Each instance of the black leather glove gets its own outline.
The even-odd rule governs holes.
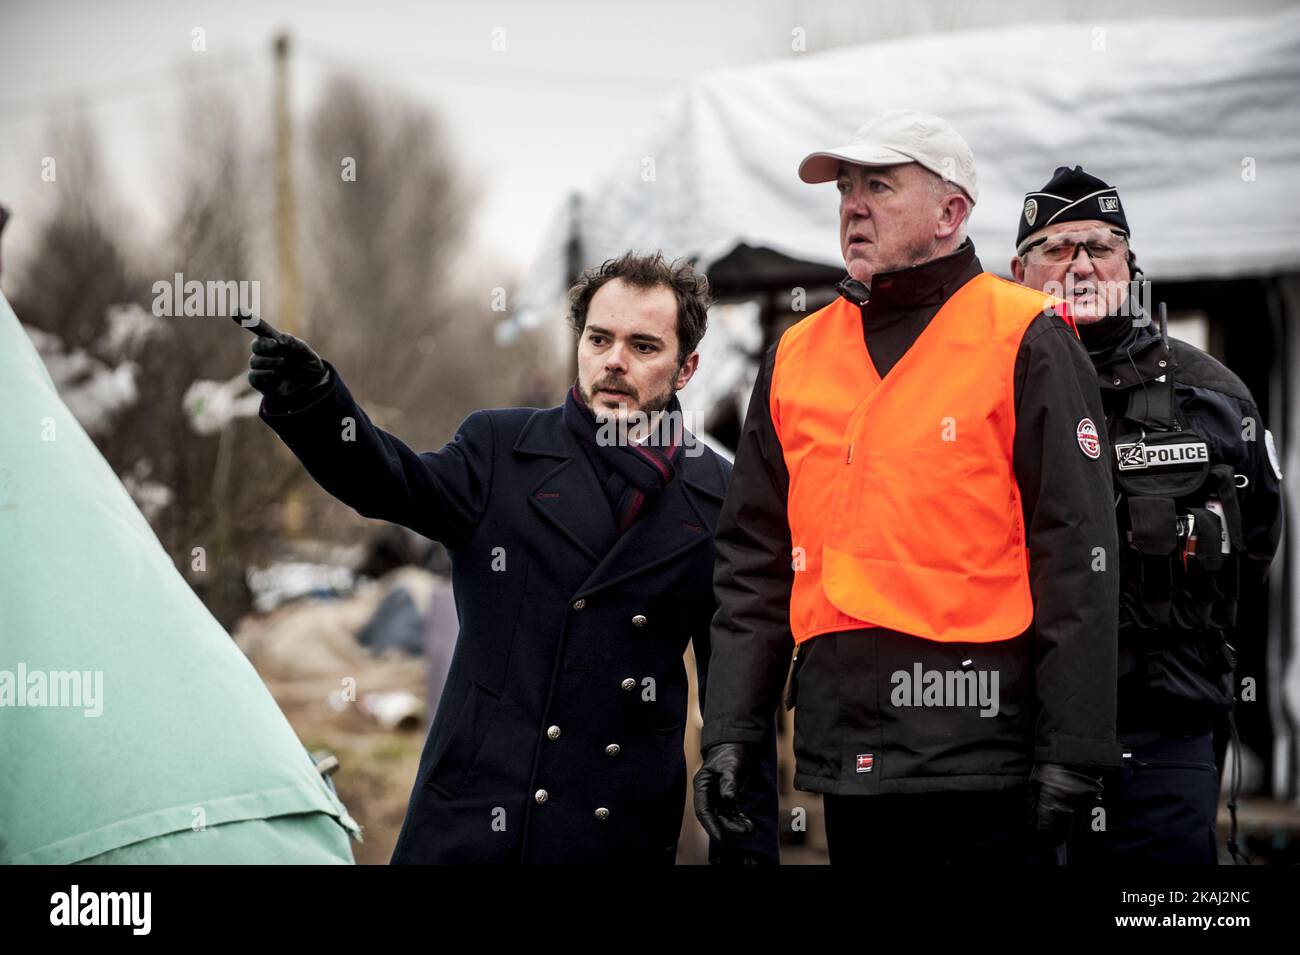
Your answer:
[[[329,380],[329,373],[322,360],[306,343],[294,336],[279,331],[261,319],[250,325],[251,316],[237,314],[232,318],[255,335],[251,345],[250,371],[248,377],[250,384],[268,398],[280,402],[282,406],[293,404],[288,399],[299,397],[308,390],[324,384]]]
[[[1043,763],[1035,766],[1031,774],[1030,791],[1032,821],[1039,839],[1050,846],[1062,846],[1070,835],[1075,811],[1086,809],[1102,791],[1102,784],[1099,778],[1061,764]]]
[[[750,835],[756,830],[754,824],[739,808],[739,796],[758,761],[746,748],[746,744],[737,742],[716,743],[705,752],[703,764],[694,779],[694,809],[701,824],[711,838],[721,842],[726,835]]]

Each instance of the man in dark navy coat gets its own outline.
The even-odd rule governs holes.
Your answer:
[[[571,292],[571,320],[578,333],[578,380],[558,408],[475,411],[441,451],[418,454],[371,423],[333,367],[297,339],[257,322],[249,379],[265,396],[260,413],[323,488],[365,516],[400,523],[448,547],[461,631],[392,861],[396,863],[673,863],[687,790],[683,743],[688,687],[682,655],[693,642],[701,700],[707,688],[715,529],[731,466],[684,429],[676,394],[695,373],[708,307],[708,283],[687,265],[630,253],[586,273]],[[711,861],[751,863],[777,860],[775,749],[769,739],[768,756],[743,805],[751,831],[710,843]]]

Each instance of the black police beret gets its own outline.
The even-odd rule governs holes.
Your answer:
[[[1095,220],[1106,222],[1128,234],[1129,226],[1116,189],[1098,178],[1087,173],[1079,166],[1071,168],[1063,166],[1057,168],[1048,183],[1040,191],[1027,193],[1021,212],[1016,242],[1018,250],[1026,238],[1036,231],[1052,224],[1072,221]]]

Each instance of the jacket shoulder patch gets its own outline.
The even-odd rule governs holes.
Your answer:
[[[1090,417],[1083,417],[1079,422],[1076,428],[1076,438],[1081,451],[1089,458],[1095,460],[1099,458],[1101,453],[1101,445],[1097,427]]]

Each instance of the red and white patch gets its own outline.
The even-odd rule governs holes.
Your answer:
[[[1091,418],[1085,417],[1079,421],[1076,431],[1076,435],[1079,446],[1084,454],[1091,459],[1096,459],[1100,457],[1101,451],[1100,441],[1097,429]]]
[[[872,771],[874,762],[874,758],[873,754],[859,754],[856,758],[856,773],[868,773]]]

